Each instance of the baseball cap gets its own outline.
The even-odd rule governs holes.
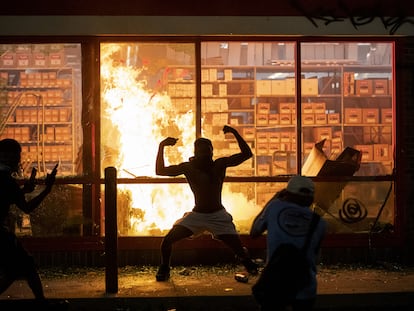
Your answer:
[[[310,178],[303,176],[298,175],[293,177],[289,180],[286,190],[293,194],[305,196],[313,196],[314,194],[314,184],[313,182]]]

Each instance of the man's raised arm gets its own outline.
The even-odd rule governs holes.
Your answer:
[[[164,147],[167,146],[174,146],[176,143],[178,139],[170,137],[166,137],[163,141],[160,142],[157,155],[156,162],[156,174],[164,176],[167,175],[164,158]]]
[[[235,137],[238,143],[239,147],[240,148],[243,160],[244,161],[252,157],[253,155],[251,149],[247,143],[243,138],[238,132],[237,130],[229,126],[225,125],[223,128],[223,132],[226,134],[227,133],[232,133]]]

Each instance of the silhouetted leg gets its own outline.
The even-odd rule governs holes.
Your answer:
[[[161,264],[170,265],[170,260],[172,251],[172,247],[174,243],[185,238],[190,237],[193,233],[192,231],[185,227],[178,225],[177,225],[172,228],[164,238],[161,244]]]
[[[244,248],[242,244],[239,236],[235,234],[224,234],[226,235],[221,235],[217,237],[219,239],[232,249],[235,254],[240,261],[245,267],[249,273],[253,275],[257,275],[258,273],[258,265],[251,260],[248,254],[246,249]]]
[[[39,275],[37,269],[34,259],[24,248],[20,242],[20,241],[16,239],[15,242],[14,256],[15,260],[13,269],[18,275],[23,277],[27,280],[28,284],[32,291],[36,299],[43,300],[45,299],[42,283]]]
[[[16,265],[18,265],[18,255],[16,251],[16,245],[20,245],[16,241],[15,235],[11,233],[5,232],[2,230],[0,230],[0,254],[0,294],[7,290],[10,286],[16,279],[14,272]]]
[[[28,284],[32,291],[36,299],[45,299],[42,283],[40,277],[38,273],[35,269],[32,269],[32,270],[28,272],[27,279]]]
[[[170,274],[170,262],[173,244],[178,241],[191,236],[193,232],[187,228],[179,225],[175,225],[168,233],[164,238],[161,244],[161,264],[159,267],[156,277],[156,281],[164,281],[168,279]]]

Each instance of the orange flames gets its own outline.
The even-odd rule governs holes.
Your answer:
[[[118,178],[131,178],[139,176],[155,177],[155,161],[159,142],[166,137],[170,136],[179,138],[179,143],[175,146],[166,148],[165,164],[175,164],[188,159],[193,154],[193,142],[195,138],[195,113],[192,109],[185,113],[177,113],[177,108],[166,93],[152,90],[147,84],[145,73],[146,67],[142,65],[136,66],[129,61],[128,56],[122,57],[126,47],[119,44],[103,44],[101,48],[101,118],[102,122],[101,139],[102,168],[113,166],[117,168]],[[193,196],[190,189],[186,183],[170,184],[118,184],[118,226],[121,235],[164,235],[172,226],[175,220],[192,209],[194,203]],[[249,202],[243,193],[231,193],[229,185],[225,183],[223,191],[223,203],[234,218],[235,222],[249,222],[257,212],[254,202]]]

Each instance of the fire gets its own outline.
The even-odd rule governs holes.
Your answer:
[[[148,87],[145,75],[146,65],[134,66],[129,60],[132,54],[122,57],[126,47],[119,44],[102,44],[101,49],[101,99],[102,105],[101,116],[102,128],[101,133],[102,159],[101,168],[112,166],[117,168],[118,178],[128,178],[140,176],[155,177],[155,161],[159,142],[167,136],[178,137],[180,142],[175,146],[166,148],[165,160],[167,164],[175,164],[186,160],[193,154],[193,144],[195,137],[195,125],[195,113],[192,109],[186,113],[178,113],[171,99],[165,92],[157,91]],[[118,221],[120,234],[127,235],[164,235],[172,226],[175,220],[192,209],[194,203],[193,196],[190,189],[186,183],[175,183],[173,184],[118,184]],[[243,193],[231,193],[229,185],[225,184],[223,188],[223,203],[234,218],[237,226],[237,220],[249,221],[257,212],[254,203],[247,200]]]

